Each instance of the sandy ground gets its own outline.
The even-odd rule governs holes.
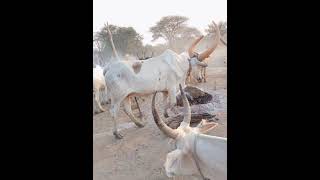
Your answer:
[[[169,139],[158,129],[153,120],[151,112],[151,95],[143,101],[139,101],[144,117],[145,128],[138,128],[132,123],[124,112],[122,106],[119,116],[118,122],[120,131],[125,137],[120,140],[115,139],[112,133],[113,125],[109,111],[109,105],[106,105],[107,112],[97,114],[93,116],[93,180],[100,180],[160,180],[173,179],[167,177],[164,170],[163,165],[165,161],[166,154],[174,148],[169,143]],[[213,57],[213,61],[209,61],[209,65],[207,70],[208,78],[206,83],[194,84],[198,87],[212,94],[217,93],[224,96],[221,107],[219,107],[219,126],[208,134],[227,137],[227,107],[226,100],[227,92],[226,87],[227,71],[227,67],[216,67],[214,61],[227,55],[225,48],[218,48]],[[160,112],[162,112],[162,95],[157,95],[157,106]],[[189,180],[197,178],[191,177],[178,177],[177,179]],[[214,86],[216,83],[216,92]]]

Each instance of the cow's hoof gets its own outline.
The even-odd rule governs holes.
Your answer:
[[[168,118],[169,116],[166,112],[163,114],[165,118]]]
[[[141,122],[137,122],[135,123],[137,127],[138,126],[140,128],[144,127],[145,125]]]
[[[115,131],[114,133],[113,131],[113,135],[114,135],[116,139],[122,139],[123,138],[123,134],[122,136],[119,132]]]

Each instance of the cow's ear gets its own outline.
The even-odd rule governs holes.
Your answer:
[[[218,123],[212,122],[207,122],[204,120],[202,120],[201,123],[199,123],[197,127],[198,131],[198,132],[202,133],[206,133],[211,130],[215,128],[216,126],[217,128]]]

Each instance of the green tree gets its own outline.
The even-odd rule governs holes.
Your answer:
[[[116,49],[120,56],[126,54],[130,54],[134,55],[136,51],[136,49],[141,47],[143,46],[142,42],[143,38],[140,34],[136,32],[134,28],[130,27],[120,27],[113,25],[109,25],[110,30],[112,34],[114,44]],[[103,56],[107,58],[112,56],[112,49],[107,31],[107,27],[103,27],[100,31],[96,33],[94,37],[97,42],[96,44],[100,44],[100,49]]]
[[[186,22],[188,21],[188,18],[183,16],[164,16],[166,17],[162,17],[156,24],[156,25],[150,28],[150,32],[152,32],[153,41],[154,41],[160,38],[164,38],[167,41],[169,48],[174,48],[174,43],[177,38],[184,28],[188,27],[187,26]]]
[[[227,38],[227,21],[222,21],[218,23],[218,25],[220,32],[221,36],[225,41]],[[205,31],[210,35],[208,36],[213,36],[215,35],[215,31],[214,26],[211,22],[208,26],[208,27]]]

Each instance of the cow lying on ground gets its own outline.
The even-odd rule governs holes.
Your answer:
[[[200,175],[204,180],[208,177],[219,177],[219,179],[227,179],[227,138],[206,135],[204,134],[218,125],[212,122],[206,123],[203,121],[195,128],[190,127],[191,115],[190,106],[181,85],[179,85],[184,106],[184,117],[183,121],[177,129],[172,129],[163,122],[155,108],[155,102],[156,92],[154,95],[152,101],[152,112],[155,123],[162,132],[175,141],[176,147],[177,149],[167,154],[165,165],[164,163],[167,176],[171,177],[185,175],[191,175],[195,176]]]

